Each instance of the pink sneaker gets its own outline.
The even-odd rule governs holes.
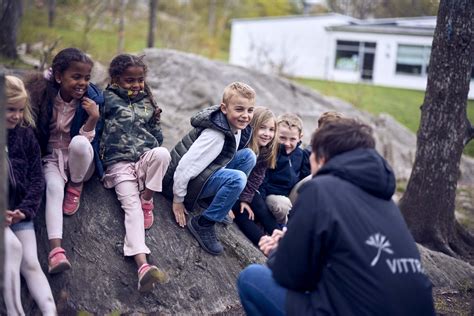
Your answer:
[[[154,209],[153,197],[151,200],[147,201],[141,198],[140,197],[142,209],[144,214],[144,228],[146,229],[150,229],[153,224],[154,220],[153,207]]]
[[[145,263],[139,268],[138,273],[138,290],[141,292],[147,292],[151,291],[154,287],[156,283],[167,283],[169,280],[167,273],[157,268],[156,266]]]
[[[64,199],[63,202],[63,213],[66,215],[70,216],[75,214],[79,208],[80,204],[81,191],[71,186],[67,186]]]
[[[66,257],[64,249],[60,247],[56,247],[50,251],[48,258],[48,271],[50,274],[54,274],[62,272],[71,268],[71,265]]]

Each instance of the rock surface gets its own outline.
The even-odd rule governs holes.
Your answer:
[[[105,189],[98,179],[93,179],[85,185],[80,209],[73,217],[64,217],[64,239],[63,244],[73,268],[59,275],[48,276],[60,315],[74,315],[79,311],[86,311],[95,315],[104,315],[115,311],[122,314],[139,313],[153,313],[166,315],[185,314],[213,314],[239,309],[240,305],[235,284],[238,273],[247,265],[254,262],[264,262],[264,256],[252,245],[248,242],[235,225],[227,227],[218,224],[218,233],[225,247],[224,255],[214,257],[203,251],[187,229],[179,228],[175,222],[170,203],[159,194],[155,194],[155,223],[146,234],[146,242],[151,251],[150,261],[166,271],[170,277],[170,283],[159,285],[149,294],[140,294],[137,290],[137,271],[132,259],[123,257],[124,215],[116,198],[114,191]],[[46,271],[47,263],[47,237],[43,215],[39,220],[37,227],[38,249],[41,265]],[[35,314],[36,309],[24,288],[23,303],[27,315]]]

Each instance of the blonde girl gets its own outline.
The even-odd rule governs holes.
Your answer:
[[[272,111],[264,107],[256,107],[253,118],[250,124],[253,129],[253,134],[250,142],[249,147],[257,156],[257,163],[248,178],[246,186],[240,196],[239,200],[234,206],[232,210],[234,214],[236,223],[245,235],[251,240],[254,245],[258,245],[260,238],[267,233],[271,234],[273,230],[279,227],[274,217],[269,211],[264,201],[259,195],[258,190],[264,179],[267,168],[274,168],[276,164],[276,160],[278,149],[278,142],[275,136],[277,131],[277,127],[276,118]],[[258,222],[263,226],[263,230],[255,223]]]
[[[9,191],[8,209],[5,215],[6,226],[5,231],[4,299],[8,315],[24,315],[20,294],[21,287],[20,278],[20,273],[25,279],[31,294],[43,315],[56,315],[56,307],[49,284],[40,266],[37,255],[37,247],[33,219],[36,215],[40,205],[44,189],[44,180],[42,172],[39,146],[31,127],[35,126],[28,101],[28,96],[23,83],[19,78],[12,76],[5,76],[5,83],[6,102],[5,111],[5,123],[7,130],[8,169]]]

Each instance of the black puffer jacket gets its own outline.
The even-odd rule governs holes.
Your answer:
[[[225,135],[225,143],[222,151],[216,159],[203,171],[195,178],[190,181],[187,188],[187,193],[184,202],[186,209],[192,211],[203,187],[211,175],[218,170],[224,167],[233,157],[236,151],[245,147],[249,142],[252,132],[250,125],[241,131],[241,136],[238,148],[236,148],[236,143],[234,135],[230,128],[227,118],[221,110],[219,105],[215,105],[207,108],[199,112],[191,118],[191,124],[194,128],[178,142],[171,151],[171,161],[163,180],[163,193],[168,199],[173,199],[173,176],[179,162],[204,129],[209,128],[217,130],[221,132]]]

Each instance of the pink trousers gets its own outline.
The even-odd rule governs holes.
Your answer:
[[[157,147],[143,154],[136,163],[128,162],[119,162],[107,167],[103,181],[106,188],[110,188],[114,187],[118,199],[125,213],[125,226],[126,234],[124,242],[124,256],[132,256],[143,253],[147,254],[151,253],[145,242],[144,217],[141,205],[140,192],[147,188],[158,193],[162,191],[162,181],[170,162],[171,158],[168,150],[162,147]]]

